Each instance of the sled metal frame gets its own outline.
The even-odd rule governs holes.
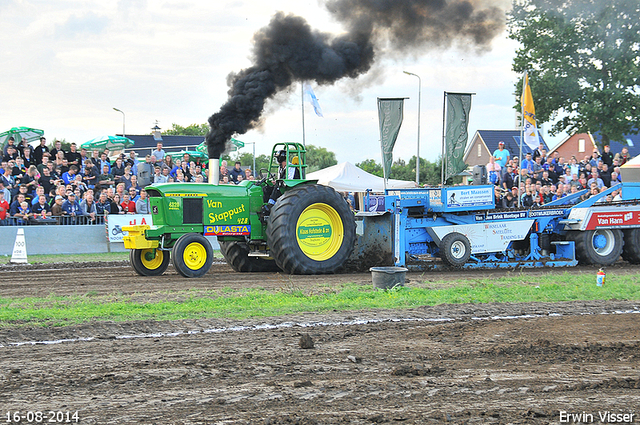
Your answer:
[[[640,183],[626,183],[608,189],[581,202],[580,198],[587,190],[566,196],[539,208],[499,210],[494,208],[493,186],[470,186],[463,187],[386,190],[384,198],[384,209],[392,223],[393,254],[396,266],[406,267],[412,270],[428,270],[449,269],[450,267],[440,260],[440,240],[434,229],[441,226],[450,226],[454,229],[485,223],[505,223],[505,227],[525,226],[531,221],[531,226],[525,238],[509,242],[503,251],[473,253],[468,261],[459,268],[468,269],[529,268],[544,267],[572,267],[578,264],[575,251],[575,242],[564,238],[569,230],[575,230],[579,220],[571,222],[568,218],[572,210],[598,208],[607,195],[618,189],[622,189],[623,202],[634,202],[639,209]],[[459,192],[464,189],[473,198],[475,193],[481,193],[478,204],[471,202],[461,205],[452,205],[448,202],[453,191]],[[486,204],[487,187],[491,190],[491,205]],[[541,238],[549,239],[543,245],[546,249],[541,246]],[[615,204],[602,204],[604,208]],[[370,204],[367,193],[366,205]]]

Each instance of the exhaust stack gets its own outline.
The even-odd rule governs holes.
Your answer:
[[[210,158],[209,163],[209,183],[213,185],[219,185],[219,178],[220,168],[219,170],[220,159],[218,158]]]

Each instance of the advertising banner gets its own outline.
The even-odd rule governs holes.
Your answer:
[[[111,214],[106,217],[107,237],[110,243],[117,242],[123,242],[123,236],[127,235],[128,233],[122,230],[122,227],[136,225],[152,225],[152,215],[148,214]]]
[[[526,219],[524,220],[515,220],[509,223],[501,222],[490,222],[465,225],[443,226],[430,228],[429,230],[437,235],[439,239],[443,239],[447,234],[454,232],[460,233],[467,237],[471,245],[472,253],[474,254],[496,252],[504,252],[508,247],[511,242],[523,240],[527,237],[534,221],[533,219]]]
[[[494,206],[494,192],[493,187],[474,187],[472,188],[449,188],[445,189],[447,210],[460,209],[472,209],[478,207]]]
[[[640,225],[640,213],[636,211],[605,211],[601,212],[592,212],[585,230],[594,230],[600,227],[613,227],[618,228],[635,227]]]

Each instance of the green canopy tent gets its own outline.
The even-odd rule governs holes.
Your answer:
[[[206,144],[206,141],[204,141],[197,146],[196,146],[195,150],[207,156],[208,158],[208,152]]]
[[[84,148],[88,150],[95,150],[93,149],[104,150],[106,147],[110,150],[118,150],[127,148],[134,145],[134,141],[126,137],[120,136],[114,136],[107,135],[103,136],[97,137],[82,144],[80,148]]]
[[[14,127],[4,132],[0,133],[0,147],[4,147],[7,143],[8,139],[13,136],[15,140],[15,146],[19,145],[23,139],[27,139],[27,141],[31,142],[39,139],[44,134],[43,130],[26,127]]]
[[[171,159],[182,159],[184,155],[185,154],[189,154],[189,155],[191,159],[196,158],[201,158],[203,163],[209,162],[208,161],[208,156],[207,154],[197,150],[188,150],[190,151],[180,150],[182,151],[169,153],[167,154],[173,158]]]
[[[235,138],[231,138],[231,142],[233,146],[233,151],[237,151],[240,148],[244,147],[245,143]],[[204,141],[198,145],[195,149],[199,152],[203,153],[204,155],[208,157],[208,150],[206,145],[206,141]]]

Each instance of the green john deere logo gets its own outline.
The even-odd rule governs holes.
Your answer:
[[[319,246],[328,242],[332,235],[332,229],[329,223],[324,219],[316,217],[311,217],[304,220],[297,229],[297,236],[301,243],[310,246]]]

